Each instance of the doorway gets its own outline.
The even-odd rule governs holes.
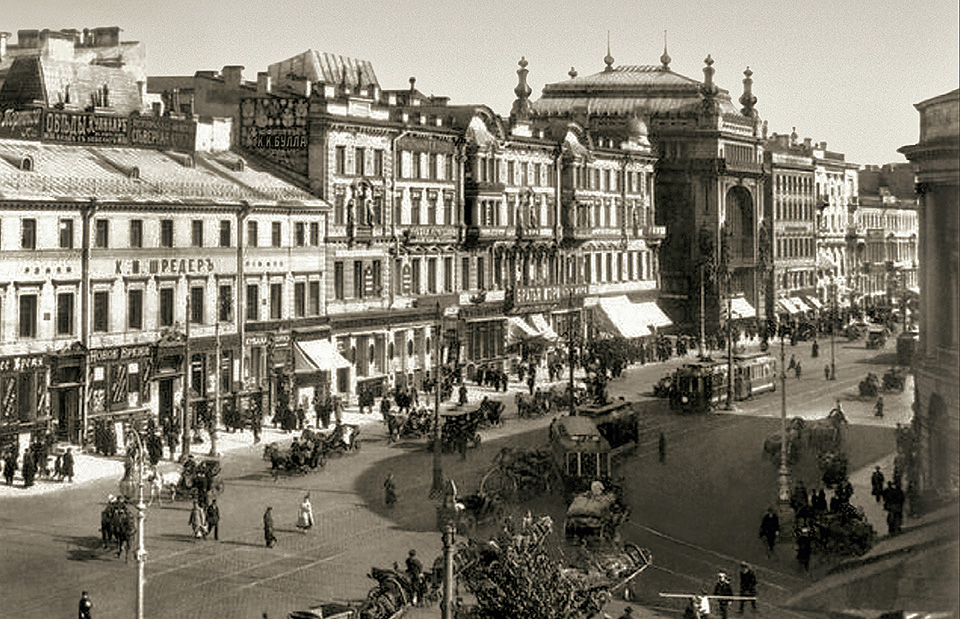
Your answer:
[[[158,414],[161,427],[166,427],[177,419],[174,414],[174,378],[158,379]]]
[[[80,399],[78,386],[51,390],[51,403],[54,409],[53,414],[57,421],[57,439],[75,444],[79,444],[79,405]]]

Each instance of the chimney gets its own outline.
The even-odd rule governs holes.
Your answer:
[[[272,89],[272,81],[270,75],[266,72],[257,72],[257,94],[262,95],[270,93]]]
[[[232,89],[238,89],[242,82],[242,73],[245,67],[238,65],[227,65],[222,68],[221,73],[225,86]]]
[[[39,31],[35,29],[30,30],[18,30],[18,46],[21,48],[37,48],[39,43]]]
[[[826,151],[827,147],[827,142],[825,141],[821,141],[819,144],[819,148],[822,150]]]
[[[812,146],[812,139],[808,137],[805,137],[803,141],[804,147],[805,149],[810,150]]]
[[[7,32],[0,32],[0,62],[6,57],[7,39],[12,35]]]

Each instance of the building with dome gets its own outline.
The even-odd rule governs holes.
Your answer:
[[[645,133],[658,158],[654,184],[654,224],[665,226],[665,236],[659,248],[661,284],[660,301],[676,323],[687,330],[696,330],[702,312],[707,332],[718,328],[726,303],[736,300],[733,318],[753,318],[761,302],[762,288],[758,272],[759,261],[758,240],[764,210],[762,129],[752,89],[752,71],[745,70],[739,108],[728,91],[714,84],[714,60],[708,55],[704,62],[702,82],[674,72],[666,47],[658,65],[617,65],[608,48],[602,71],[582,76],[572,69],[567,80],[545,85],[540,98],[531,105],[531,117],[539,122],[560,121],[573,122],[601,141],[621,142],[632,134]],[[576,192],[565,197],[571,201],[571,213],[589,204],[586,196]]]

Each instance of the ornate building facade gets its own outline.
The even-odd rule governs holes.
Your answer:
[[[820,142],[810,147],[814,163],[817,207],[819,212],[817,218],[817,250],[818,296],[824,304],[843,306],[851,305],[855,282],[856,264],[855,248],[856,244],[856,212],[858,205],[858,165],[846,161],[844,154],[827,150],[827,142]]]
[[[955,498],[960,488],[960,250],[960,115],[960,90],[956,90],[914,105],[920,113],[920,141],[899,150],[915,165],[919,198],[920,314],[920,350],[914,368],[916,387],[913,428],[916,441],[914,467],[909,472],[921,492]]]

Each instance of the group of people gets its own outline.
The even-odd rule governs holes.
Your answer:
[[[194,500],[189,519],[189,523],[192,529],[194,538],[199,539],[206,539],[208,535],[212,533],[215,540],[219,541],[219,533],[220,511],[215,497],[204,507],[199,501]]]
[[[3,476],[7,485],[13,485],[16,472],[20,470],[24,488],[32,487],[38,477],[43,477],[60,482],[64,481],[73,482],[75,474],[75,458],[69,446],[63,453],[58,453],[54,459],[53,472],[49,469],[50,453],[50,447],[44,439],[32,443],[30,447],[23,452],[21,467],[16,448],[10,449],[0,461],[3,471]]]
[[[306,493],[303,497],[298,507],[296,525],[303,535],[314,526],[314,515],[310,498],[310,494]],[[272,506],[267,506],[263,515],[263,531],[265,544],[267,548],[273,548],[278,542],[276,535]]]
[[[893,479],[886,481],[880,466],[876,467],[871,477],[872,495],[878,503],[882,502],[886,517],[889,535],[898,535],[901,531],[906,501],[906,494],[902,489],[900,477],[896,471]]]

